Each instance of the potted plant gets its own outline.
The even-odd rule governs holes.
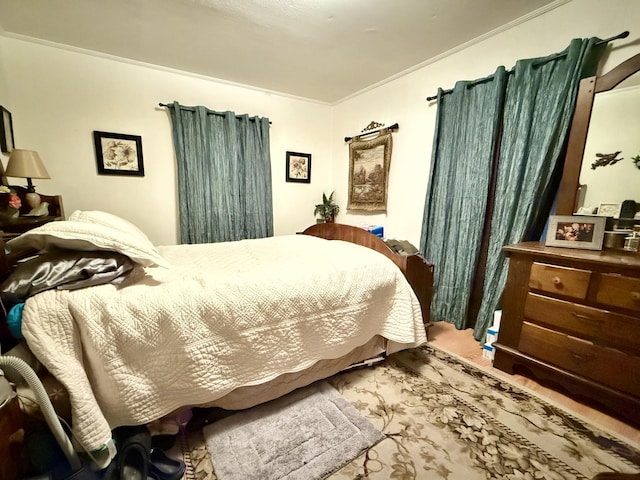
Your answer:
[[[320,224],[322,219],[325,223],[330,223],[334,222],[336,216],[339,211],[339,206],[334,202],[333,198],[335,192],[332,192],[328,198],[324,192],[323,195],[323,199],[322,203],[315,205],[314,216],[318,215],[321,217],[318,221]]]

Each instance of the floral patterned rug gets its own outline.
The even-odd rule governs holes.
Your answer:
[[[511,384],[431,346],[426,346],[390,356],[385,362],[374,367],[352,370],[332,377],[329,382],[378,428],[386,434],[385,439],[330,476],[329,479],[490,479],[529,480],[590,479],[599,472],[640,472],[640,451],[563,410]],[[216,479],[215,472],[201,430],[183,434],[183,454],[187,467],[186,480]]]

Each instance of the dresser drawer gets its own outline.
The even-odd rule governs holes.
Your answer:
[[[590,339],[597,344],[607,345],[635,353],[640,353],[640,318],[632,317],[545,296],[529,292],[526,299],[524,317],[538,324],[544,325],[568,334]]]
[[[586,297],[591,275],[590,271],[573,268],[549,265],[543,263],[533,262],[529,280],[529,288],[563,296],[579,299],[585,299]]]
[[[602,274],[601,277],[596,299],[599,304],[610,305],[640,312],[640,278],[636,278],[613,274]]]
[[[519,350],[533,357],[542,359],[546,362],[602,384],[640,397],[640,358],[614,349],[598,346],[593,343],[526,322],[524,322],[522,328],[519,344]]]

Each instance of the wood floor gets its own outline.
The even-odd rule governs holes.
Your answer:
[[[429,343],[443,350],[463,358],[480,368],[489,371],[496,376],[505,377],[527,389],[535,392],[551,402],[561,406],[581,417],[586,418],[591,422],[625,440],[640,450],[640,430],[589,406],[573,399],[557,391],[552,390],[538,383],[532,379],[518,375],[510,375],[492,367],[491,362],[483,357],[481,345],[472,337],[473,329],[457,330],[454,325],[446,322],[434,322],[428,330]]]

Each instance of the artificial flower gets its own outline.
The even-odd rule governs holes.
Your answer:
[[[9,203],[9,206],[16,209],[20,209],[21,205],[21,201],[20,197],[16,194],[14,193],[10,193],[9,200],[8,205]]]

